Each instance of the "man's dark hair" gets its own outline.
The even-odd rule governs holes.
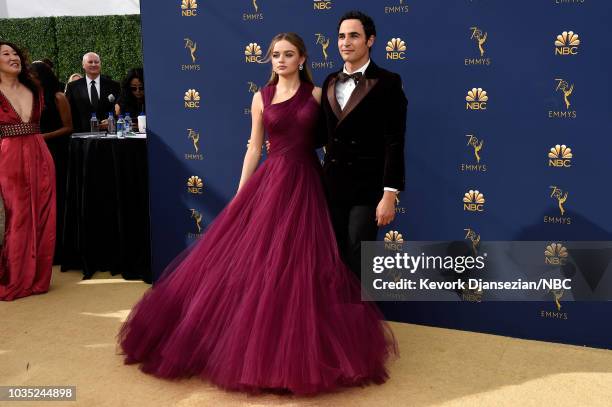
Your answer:
[[[374,22],[372,18],[360,11],[354,10],[346,13],[341,17],[337,27],[337,31],[339,31],[341,23],[345,20],[354,19],[358,20],[362,23],[366,37],[366,42],[372,35],[376,36],[376,30]]]

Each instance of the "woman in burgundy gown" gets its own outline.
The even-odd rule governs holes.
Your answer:
[[[253,128],[237,195],[208,228],[204,236],[168,266],[158,283],[151,288],[134,308],[118,336],[127,363],[140,363],[142,371],[166,378],[197,375],[227,389],[255,392],[266,390],[306,394],[330,391],[340,387],[384,382],[388,376],[384,362],[398,350],[393,335],[374,303],[360,301],[360,283],[341,261],[320,179],[320,167],[314,148],[314,138],[320,111],[319,104],[321,90],[314,87],[307,68],[304,43],[296,34],[278,34],[272,41],[268,54],[274,68],[270,83],[254,96],[252,107]],[[265,131],[273,147],[266,161],[257,168]]]
[[[12,300],[33,294],[47,293],[50,284],[55,240],[55,178],[53,160],[40,133],[39,123],[43,104],[43,95],[30,78],[23,53],[13,44],[0,41],[0,193],[4,202],[6,219],[4,242],[0,255],[0,300]]]

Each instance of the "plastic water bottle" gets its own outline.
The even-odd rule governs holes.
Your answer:
[[[99,123],[97,118],[96,113],[92,113],[92,115],[90,121],[90,132],[93,133],[98,133],[99,131]]]
[[[141,112],[139,116],[137,118],[138,128],[138,132],[141,133],[145,133],[146,131],[146,117],[144,113],[145,112]]]
[[[125,135],[125,121],[123,117],[123,115],[119,115],[116,126],[117,132],[117,137],[119,138],[123,138]]]
[[[112,112],[109,112],[108,119],[107,118],[108,126],[107,133],[110,134],[116,134],[116,128],[114,116]]]
[[[126,135],[132,132],[132,127],[133,125],[131,117],[129,112],[127,112],[125,118],[125,133]]]

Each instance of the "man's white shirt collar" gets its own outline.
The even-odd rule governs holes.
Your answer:
[[[347,74],[353,74],[359,72],[360,72],[363,74],[365,74],[365,72],[371,61],[369,58],[368,61],[361,67],[355,71],[351,73],[348,72],[346,68],[346,65],[343,66],[343,72]]]

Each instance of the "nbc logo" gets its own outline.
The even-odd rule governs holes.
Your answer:
[[[198,6],[197,4],[197,0],[182,0],[181,3],[181,15],[184,16],[188,17],[197,16],[197,10]]]
[[[564,145],[556,145],[552,147],[548,153],[549,162],[548,163],[549,167],[567,168],[571,166],[571,159],[573,158],[573,154],[571,148]]]
[[[384,239],[384,245],[385,249],[390,250],[402,250],[402,246],[404,241],[402,234],[397,231],[391,230],[385,234]]]
[[[313,0],[313,9],[316,10],[330,10],[332,7],[332,1],[330,0]]]
[[[402,243],[404,242],[402,234],[397,231],[390,231],[385,234],[384,239],[385,242],[389,242]]]
[[[189,177],[187,181],[187,188],[189,193],[196,194],[202,194],[203,184],[202,179],[197,176],[193,176]]]
[[[185,92],[184,97],[184,102],[185,108],[191,109],[198,108],[199,108],[200,97],[199,92],[194,89],[190,89]]]
[[[245,62],[248,63],[257,63],[261,62],[262,51],[260,46],[256,43],[249,43],[245,48],[244,52],[245,58]]]
[[[464,211],[477,212],[483,212],[484,208],[485,198],[483,194],[477,190],[470,190],[464,194],[463,201],[463,205]]]
[[[393,38],[387,42],[386,49],[387,52],[386,57],[387,59],[396,60],[401,60],[405,59],[406,43],[400,38]]]
[[[546,247],[544,254],[545,256],[545,264],[550,265],[564,265],[567,263],[568,253],[566,248],[560,243],[552,243]]]
[[[574,55],[578,54],[578,46],[580,45],[580,41],[579,36],[572,31],[565,31],[556,37],[555,44],[555,55],[565,56],[570,55]]]
[[[487,108],[488,96],[486,91],[481,88],[474,88],[469,90],[466,98],[466,110],[486,110]]]

